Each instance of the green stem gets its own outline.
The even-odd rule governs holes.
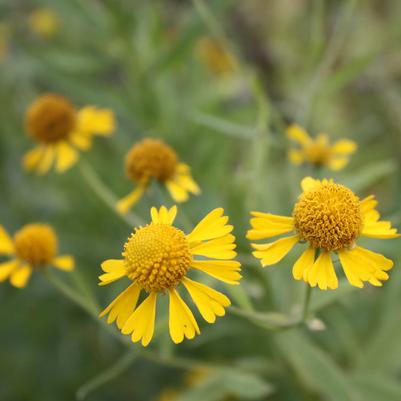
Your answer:
[[[112,211],[128,225],[132,228],[133,227],[138,226],[144,224],[144,221],[138,216],[132,213],[127,215],[120,214],[116,209],[117,198],[110,190],[101,180],[98,176],[94,169],[86,161],[82,160],[79,165],[81,174],[93,191],[103,203],[109,207]]]
[[[309,314],[310,303],[311,301],[312,287],[308,284],[306,284],[306,289],[303,307],[302,317],[302,321],[305,322],[307,321]]]

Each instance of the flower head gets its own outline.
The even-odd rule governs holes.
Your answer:
[[[44,39],[48,39],[56,34],[59,27],[59,20],[58,16],[55,12],[50,9],[46,8],[38,8],[33,11],[29,16],[29,26],[32,32],[38,36]]]
[[[28,135],[39,145],[24,155],[23,164],[27,170],[45,174],[55,162],[56,172],[64,172],[75,164],[78,159],[78,150],[87,150],[91,145],[93,135],[100,135],[107,136],[112,134],[115,126],[113,113],[106,109],[97,109],[92,106],[86,106],[78,111],[68,99],[56,94],[49,93],[41,96],[34,101],[27,110],[25,120],[25,127]]]
[[[137,185],[136,189],[118,202],[117,209],[122,213],[126,213],[141,197],[150,183],[152,179],[166,186],[172,197],[177,202],[185,202],[189,197],[189,193],[199,194],[200,190],[198,186],[192,178],[188,165],[179,162],[176,152],[169,146],[162,141],[157,139],[146,138],[140,142],[133,145],[127,154],[125,162],[126,166],[126,173],[129,179]]]
[[[0,255],[5,255],[14,257],[9,261],[0,263],[0,282],[9,278],[12,285],[19,288],[25,287],[33,271],[42,269],[50,265],[65,271],[71,271],[74,267],[74,259],[70,256],[66,255],[62,256],[57,256],[58,246],[58,240],[56,234],[51,226],[44,224],[35,223],[26,225],[16,232],[13,240],[8,234],[4,228],[0,224]]]
[[[349,161],[350,155],[356,151],[357,147],[356,143],[347,139],[343,139],[336,142],[332,145],[330,145],[328,137],[326,134],[319,134],[316,139],[311,138],[303,128],[294,124],[289,127],[287,131],[288,137],[300,145],[300,149],[291,149],[289,152],[289,157],[292,162],[297,165],[304,163],[308,163],[318,167],[325,166],[332,170],[340,170],[345,167]]]
[[[148,345],[153,337],[157,294],[167,293],[169,297],[169,329],[172,340],[176,343],[182,342],[184,338],[192,339],[201,332],[192,313],[177,291],[181,283],[189,293],[203,318],[210,323],[214,323],[217,316],[223,316],[225,312],[224,308],[230,305],[229,299],[221,293],[187,277],[193,268],[229,284],[238,284],[241,277],[239,262],[235,261],[235,238],[231,233],[233,226],[227,225],[228,219],[221,208],[212,211],[188,234],[173,226],[177,210],[175,206],[168,210],[163,206],[158,210],[152,207],[151,212],[152,222],[144,227],[137,228],[128,239],[124,246],[123,259],[107,260],[101,266],[105,273],[100,276],[100,285],[106,285],[125,277],[132,281],[131,285],[125,290],[102,312],[101,316],[108,314],[108,323],[116,322],[123,334],[130,334],[133,342],[141,341],[144,346]],[[137,307],[138,299],[142,291],[148,294],[147,298]],[[201,256],[208,259],[197,260],[195,256]]]
[[[248,231],[247,238],[251,240],[259,240],[293,232],[292,236],[284,237],[271,243],[263,244],[252,244],[255,249],[254,256],[260,259],[263,267],[278,263],[298,243],[306,242],[308,245],[293,267],[293,275],[296,280],[302,279],[313,287],[318,285],[320,289],[334,289],[338,287],[338,281],[331,257],[331,252],[337,254],[345,274],[349,282],[356,287],[363,287],[365,281],[377,286],[381,286],[382,282],[390,278],[386,272],[392,268],[393,262],[385,257],[357,245],[356,242],[360,236],[383,239],[400,237],[396,229],[391,227],[391,223],[387,221],[380,221],[380,215],[375,209],[377,202],[372,195],[361,201],[349,188],[325,179],[321,181],[307,177],[302,182],[303,191],[294,207],[293,217],[287,217],[258,212],[252,212],[253,217],[251,223],[252,229]]]

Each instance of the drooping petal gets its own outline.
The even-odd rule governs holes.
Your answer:
[[[229,225],[226,225],[228,221],[228,217],[223,215],[225,210],[221,208],[216,208],[203,218],[197,225],[190,234],[187,235],[187,239],[191,242],[203,241],[220,237],[224,236],[228,234],[233,230],[233,226]]]
[[[109,136],[114,132],[115,128],[115,123],[114,116],[113,112],[109,109],[102,109],[91,106],[86,106],[79,110],[77,114],[77,131],[95,135]]]
[[[23,158],[23,167],[28,171],[34,171],[37,167],[39,163],[43,156],[44,151],[44,147],[42,146],[37,146],[31,150],[26,153]]]
[[[18,268],[11,273],[10,280],[11,283],[14,287],[21,288],[25,287],[32,273],[32,267],[29,265],[22,265],[22,266]]]
[[[216,316],[225,316],[225,309],[223,308],[230,306],[231,302],[225,295],[203,284],[196,282],[185,277],[182,281],[189,293],[197,307],[203,318],[209,323],[214,323],[216,319]]]
[[[374,221],[375,216],[371,216],[370,220],[365,219],[361,235],[368,237],[383,239],[387,239],[400,237],[400,234],[398,234],[396,229],[391,227],[391,222],[387,221]]]
[[[255,257],[260,259],[263,267],[275,264],[285,257],[291,250],[295,244],[299,242],[299,236],[298,235],[282,238],[272,243],[264,244],[251,244],[257,250],[252,253]]]
[[[49,171],[53,164],[55,157],[56,152],[55,150],[55,146],[53,145],[47,145],[44,149],[43,153],[36,170],[37,170],[38,174],[42,174],[41,175],[45,174]]]
[[[250,220],[251,225],[252,229],[247,232],[247,238],[251,240],[255,240],[268,238],[290,232],[294,230],[294,219],[290,217],[269,214],[267,213],[255,212],[251,212],[252,215],[257,216]]]
[[[76,131],[71,134],[70,135],[69,139],[71,143],[72,144],[77,148],[83,151],[84,151],[88,150],[91,146],[92,142],[92,138],[89,134],[82,132]]]
[[[308,247],[302,254],[296,262],[293,267],[292,271],[294,279],[299,280],[303,279],[304,272],[314,264],[315,258],[315,249],[311,247]]]
[[[180,203],[187,201],[189,198],[188,192],[184,187],[180,185],[180,183],[173,179],[172,179],[165,182],[166,187],[174,201]]]
[[[296,124],[293,124],[287,128],[287,134],[288,138],[293,140],[297,142],[302,145],[307,145],[311,140],[310,136],[308,134],[303,128]]]
[[[122,214],[126,214],[129,210],[131,208],[137,203],[142,196],[146,189],[146,185],[138,185],[135,189],[135,190],[130,193],[126,196],[117,202],[116,208],[118,212]]]
[[[133,342],[137,342],[141,340],[143,346],[147,346],[153,337],[155,321],[156,307],[157,293],[152,292],[139,306],[131,315],[126,321],[121,330],[122,334],[128,334],[132,333],[131,338]]]
[[[301,187],[303,191],[308,191],[316,189],[317,187],[321,185],[321,181],[316,179],[314,179],[311,177],[305,177],[301,182]]]
[[[59,256],[54,258],[52,262],[53,266],[61,270],[66,271],[73,271],[75,267],[75,262],[74,257],[73,257],[69,255],[62,255],[64,256]]]
[[[230,260],[231,261],[213,260],[206,260],[202,261],[192,261],[191,266],[192,267],[205,273],[221,281],[234,285],[238,285],[240,280],[242,276],[239,272],[241,270],[239,262]]]
[[[193,339],[196,334],[201,334],[197,323],[191,311],[179,295],[175,289],[169,289],[169,329],[170,335],[174,343],[178,344],[182,342],[184,338]]]
[[[0,255],[10,255],[14,253],[14,244],[11,238],[7,232],[1,224],[0,226]]]
[[[16,259],[11,260],[6,262],[0,263],[0,282],[4,281],[19,267],[20,261]]]
[[[193,194],[197,195],[201,193],[201,191],[198,185],[194,180],[190,172],[190,170],[189,166],[183,163],[180,163],[177,168],[177,180],[179,184],[180,185],[188,191]]]
[[[139,286],[134,283],[127,288],[118,296],[100,313],[99,317],[102,317],[108,314],[107,323],[110,324],[116,321],[118,328],[121,330],[125,323],[135,310],[139,297],[141,290]]]
[[[205,242],[196,243],[191,246],[191,253],[194,255],[204,256],[206,257],[220,259],[232,259],[236,256],[236,252],[233,250],[236,248],[235,239],[234,235],[228,234],[228,235],[212,240]]]
[[[314,263],[304,270],[304,277],[305,281],[309,283],[314,288],[317,284],[320,289],[324,290],[328,289],[334,289],[338,288],[338,280],[334,268],[331,257],[329,252],[322,252]]]
[[[111,283],[117,280],[126,275],[126,268],[123,260],[110,259],[105,261],[101,265],[102,269],[106,273],[99,276],[100,281],[99,285],[106,285]]]
[[[349,155],[353,153],[357,150],[357,146],[356,142],[353,141],[348,139],[343,139],[334,143],[332,147],[331,148],[331,152],[336,154],[343,155]]]
[[[74,165],[78,160],[78,152],[74,148],[64,141],[60,141],[56,146],[56,171],[59,173],[63,173]]]

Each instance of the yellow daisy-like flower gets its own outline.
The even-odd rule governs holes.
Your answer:
[[[0,255],[4,255],[14,257],[6,262],[0,263],[0,282],[9,278],[12,285],[19,288],[25,287],[33,271],[42,269],[50,265],[64,271],[70,271],[74,269],[74,260],[72,256],[67,255],[57,256],[58,242],[57,236],[52,227],[46,224],[35,223],[26,225],[16,232],[13,240],[9,235],[4,228],[0,224]]]
[[[29,26],[32,32],[43,39],[47,39],[53,36],[57,33],[59,26],[59,19],[57,14],[53,10],[46,8],[39,8],[32,11],[30,15],[28,20]]]
[[[23,166],[29,171],[35,171],[40,174],[48,173],[54,162],[56,171],[60,173],[65,171],[74,165],[79,157],[78,150],[86,150],[91,147],[93,135],[110,136],[115,128],[114,116],[111,110],[105,109],[99,109],[92,106],[87,106],[77,111],[73,104],[60,95],[50,93],[41,96],[32,103],[26,112],[25,125],[28,135],[39,145],[24,155]]]
[[[132,146],[127,155],[125,160],[126,168],[126,173],[129,179],[138,185],[136,189],[118,202],[116,208],[121,213],[125,213],[138,202],[150,183],[153,178],[165,186],[175,202],[183,202],[189,199],[189,193],[196,194],[200,194],[200,189],[191,176],[189,165],[179,162],[178,157],[175,151],[161,140],[155,139],[147,138]]]
[[[199,59],[202,64],[213,74],[217,76],[221,76],[230,74],[234,72],[237,68],[237,63],[235,59],[231,53],[225,49],[223,45],[217,41],[211,38],[207,37],[203,37],[197,42],[196,47],[196,52]]]
[[[316,139],[311,138],[303,128],[294,124],[287,129],[287,134],[288,138],[296,142],[300,145],[301,149],[290,149],[288,154],[290,161],[296,165],[304,163],[308,163],[319,167],[324,166],[336,171],[343,169],[349,161],[350,157],[357,149],[357,144],[351,140],[345,139],[340,140],[331,145],[326,134],[319,134]]]
[[[361,200],[350,190],[344,186],[325,179],[321,181],[308,177],[303,179],[302,184],[303,191],[294,207],[293,218],[258,212],[252,212],[251,227],[247,234],[247,238],[251,240],[259,240],[293,232],[294,234],[266,244],[253,244],[255,257],[260,259],[263,267],[275,264],[284,258],[296,244],[306,242],[308,247],[299,258],[293,267],[293,276],[297,281],[302,279],[313,287],[318,285],[320,289],[337,289],[338,281],[331,257],[331,252],[337,254],[348,281],[354,286],[362,288],[365,281],[375,286],[381,286],[382,282],[390,278],[386,272],[393,267],[393,262],[382,255],[361,247],[355,243],[360,236],[384,239],[400,237],[396,229],[391,227],[391,223],[387,221],[380,221],[380,216],[376,209],[377,202],[373,195]]]
[[[185,287],[204,319],[209,323],[214,323],[217,316],[222,316],[226,313],[224,308],[230,305],[230,300],[223,294],[205,285],[190,279],[188,275],[191,268],[201,271],[219,280],[234,285],[239,284],[240,276],[240,263],[232,259],[236,257],[234,237],[231,233],[233,226],[227,225],[228,219],[222,208],[215,209],[202,219],[189,235],[172,225],[177,212],[176,205],[169,210],[162,206],[159,211],[155,208],[151,209],[152,222],[144,227],[137,228],[124,245],[123,259],[107,260],[101,266],[105,273],[100,276],[100,285],[106,285],[127,276],[132,282],[99,316],[109,315],[107,321],[110,325],[114,320],[123,334],[130,334],[133,342],[141,341],[143,346],[147,346],[153,337],[156,308],[156,301],[158,294],[169,293],[169,332],[174,343],[180,343],[185,338],[191,339],[201,332],[191,311],[177,291],[177,287],[181,284]],[[138,300],[142,290],[148,294],[145,300],[137,307]],[[208,259],[197,260],[195,256],[201,256]]]

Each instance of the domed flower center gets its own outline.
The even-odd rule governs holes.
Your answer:
[[[362,227],[362,219],[360,207],[360,200],[352,191],[341,185],[329,182],[323,184],[316,189],[304,192],[300,197],[294,208],[293,214],[295,221],[295,226],[301,238],[309,242],[313,248],[321,248],[328,251],[333,251],[350,247],[358,236]]]
[[[123,254],[127,268],[127,276],[148,292],[159,292],[176,286],[187,272],[190,266],[191,260],[191,254],[189,249],[189,245],[184,233],[180,230],[170,225],[150,223],[151,224],[137,230],[129,239],[125,245]]]
[[[141,142],[133,146],[126,157],[126,171],[129,178],[136,182],[152,177],[162,182],[166,181],[174,176],[178,161],[177,155],[173,149],[160,140],[150,139],[146,139]]]
[[[317,141],[314,141],[307,145],[305,149],[306,159],[313,164],[320,166],[326,164],[330,158],[330,150],[328,146],[323,143],[321,143]]]
[[[50,226],[42,224],[30,224],[25,226],[16,233],[14,237],[16,252],[16,256],[20,259],[27,262],[33,267],[49,264],[54,258],[56,254],[58,245],[56,234]]]
[[[56,142],[68,138],[68,137],[75,127],[76,121],[76,111],[73,105],[68,100],[61,96],[54,94],[46,94],[35,100],[27,110],[25,123],[27,131],[34,139],[41,142],[50,143]]]

